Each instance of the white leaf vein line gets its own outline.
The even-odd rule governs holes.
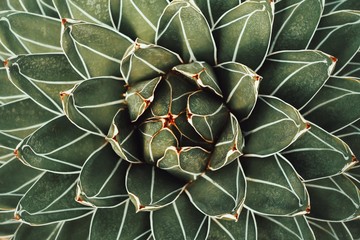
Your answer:
[[[212,217],[212,221],[214,221],[225,233],[229,236],[231,240],[236,240],[230,231],[220,223],[217,219],[213,218]]]
[[[265,218],[270,221],[278,225],[284,229],[288,232],[293,235],[299,239],[301,239],[299,235],[297,234],[292,230],[288,227],[286,226],[282,223],[276,220],[271,217],[267,216],[265,216],[265,215],[261,217]]]
[[[173,205],[173,208],[178,221],[181,229],[184,240],[187,240],[186,235],[187,237],[186,233],[183,223],[182,219],[181,218],[180,214],[177,207],[176,202],[175,202],[171,205]]]
[[[130,0],[131,3],[136,10],[139,14],[146,22],[155,32],[156,30],[156,26],[154,26],[154,25],[145,15],[140,9],[134,2],[133,0]]]
[[[123,227],[125,223],[128,211],[129,200],[125,202],[124,210],[120,226],[119,227],[118,234],[116,239],[122,239],[120,238],[122,233]]]
[[[234,202],[235,203],[236,203],[236,199],[225,189],[220,185],[208,176],[206,174],[202,176],[203,178],[209,182],[214,186],[220,190],[220,191],[224,193],[231,198]]]

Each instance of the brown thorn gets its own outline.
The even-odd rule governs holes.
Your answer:
[[[334,63],[338,61],[338,59],[336,57],[332,56],[330,56],[330,60],[331,58],[332,62],[334,62]]]
[[[355,155],[352,155],[352,162],[358,162],[358,161]]]
[[[311,128],[311,124],[308,122],[306,122],[306,129],[310,129]]]
[[[66,18],[62,18],[61,22],[63,26],[64,25],[65,27],[65,25],[68,21],[67,22]]]
[[[7,59],[3,61],[4,67],[8,67],[9,62],[8,59]]]
[[[19,154],[18,149],[14,149],[14,155],[17,157],[15,158],[19,158]]]
[[[18,221],[22,219],[21,218],[19,214],[15,214],[14,219]]]
[[[310,206],[307,206],[306,211],[305,209],[307,215],[308,214],[311,212]]]

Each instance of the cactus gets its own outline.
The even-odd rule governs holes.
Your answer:
[[[0,2],[0,57],[4,63],[0,75],[0,236],[12,239],[157,239],[359,239],[360,195],[360,177],[357,157],[360,153],[360,6],[358,0],[208,0],[91,0],[20,0]]]

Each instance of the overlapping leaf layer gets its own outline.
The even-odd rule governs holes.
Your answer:
[[[357,158],[360,154],[360,10],[359,0],[226,0],[91,0],[5,0],[0,2],[0,57],[5,64],[0,69],[0,236],[15,239],[277,239],[359,239],[360,199],[360,173]]]

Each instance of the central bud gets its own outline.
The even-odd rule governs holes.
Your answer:
[[[223,91],[213,67],[206,63],[197,61],[186,63],[175,53],[163,47],[137,40],[127,51],[122,61],[121,70],[127,85],[127,90],[125,96],[128,108],[121,109],[115,119],[109,134],[109,138],[115,151],[123,158],[131,162],[151,164],[185,180],[194,180],[205,171],[219,169],[232,161],[242,154],[243,138],[237,118],[228,107],[229,103],[224,100]],[[134,128],[124,130],[124,126],[130,126]],[[221,75],[221,69],[218,70]]]

